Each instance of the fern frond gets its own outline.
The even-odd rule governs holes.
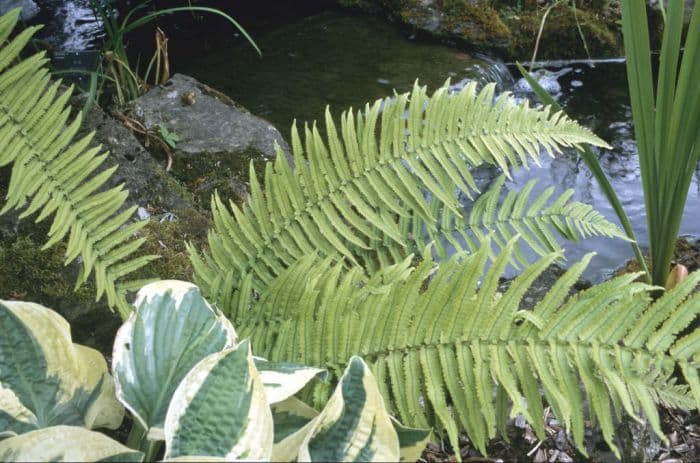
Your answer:
[[[510,190],[503,196],[502,192],[506,178],[502,176],[473,203],[469,212],[456,214],[432,205],[433,212],[438,216],[437,227],[430,227],[418,216],[398,219],[401,227],[410,231],[411,251],[416,252],[433,243],[438,257],[445,259],[449,255],[448,246],[459,251],[475,252],[487,236],[491,238],[496,251],[500,249],[516,235],[520,236],[523,244],[540,257],[561,250],[556,235],[574,242],[590,236],[601,236],[628,239],[618,227],[606,219],[590,205],[570,200],[574,190],[567,190],[553,201],[549,201],[554,191],[553,187],[546,188],[540,195],[533,197],[532,192],[537,180],[531,180],[520,191]],[[383,255],[378,262],[390,262],[402,256],[406,249],[398,247],[386,239],[377,244],[376,252]],[[513,266],[529,264],[521,251],[520,244],[515,248]]]
[[[209,236],[210,254],[199,259],[196,249],[190,248],[197,282],[210,297],[222,289],[221,276],[232,270],[234,280],[252,273],[254,287],[260,290],[299,258],[311,252],[329,257],[342,258],[349,264],[362,266],[368,269],[379,268],[373,261],[379,260],[382,265],[399,262],[413,252],[405,219],[418,218],[429,233],[437,234],[439,211],[448,211],[458,217],[462,214],[457,191],[470,195],[478,190],[469,169],[484,164],[500,166],[508,176],[510,167],[538,160],[542,149],[550,154],[563,148],[586,143],[605,146],[604,142],[561,113],[551,114],[548,108],[533,109],[505,94],[494,100],[494,85],[488,85],[478,93],[474,83],[455,94],[449,94],[447,84],[428,97],[426,89],[416,84],[411,93],[380,100],[360,111],[342,113],[338,127],[327,109],[325,121],[326,139],[322,137],[315,124],[299,130],[293,125],[291,140],[294,168],[280,151],[275,161],[267,165],[262,184],[251,168],[250,198],[241,208],[232,203],[227,204],[215,195],[211,202],[215,229]],[[383,244],[392,251],[378,254],[374,249]],[[570,231],[565,221],[561,230]],[[428,191],[432,199],[424,197]]]
[[[559,254],[549,254],[525,270],[502,294],[498,292],[498,278],[513,254],[517,237],[507,243],[487,270],[489,240],[474,254],[459,253],[438,267],[428,257],[409,274],[404,273],[384,292],[365,289],[362,272],[337,272],[338,264],[304,258],[273,282],[241,327],[258,336],[273,318],[276,329],[256,346],[257,351],[274,360],[296,362],[327,367],[338,374],[349,357],[358,353],[369,362],[387,403],[400,419],[414,426],[430,425],[445,431],[456,446],[459,431],[466,430],[477,447],[483,452],[488,439],[496,436],[508,415],[523,414],[541,439],[547,436],[541,422],[545,401],[570,432],[580,451],[585,452],[583,442],[586,401],[609,446],[617,453],[613,437],[615,415],[623,412],[637,419],[644,414],[662,439],[656,404],[665,403],[700,406],[700,397],[690,394],[700,391],[697,369],[700,364],[700,329],[679,339],[679,334],[700,311],[700,273],[694,274],[654,303],[650,295],[657,288],[635,281],[637,274],[619,277],[571,296],[566,296],[592,255],[569,269],[531,313],[523,317],[517,306],[530,284]],[[679,367],[689,386],[676,384],[671,375]],[[314,278],[301,284],[300,272],[308,272]],[[652,316],[660,309],[667,314],[658,319]],[[302,286],[295,287],[293,281],[298,279]]]
[[[71,121],[68,101],[73,88],[60,93],[60,81],[51,84],[43,52],[20,61],[19,54],[37,28],[28,28],[7,43],[3,43],[9,36],[17,21],[19,10],[15,10],[0,18],[0,166],[13,165],[5,203],[0,213],[15,209],[22,210],[20,219],[38,213],[37,223],[53,215],[45,249],[67,237],[66,265],[82,255],[82,266],[77,285],[82,284],[92,272],[95,276],[98,299],[106,293],[109,306],[118,308],[122,316],[127,316],[130,310],[116,281],[151,261],[156,256],[143,256],[136,259],[129,259],[144,240],[130,240],[147,222],[143,221],[127,225],[136,208],[122,210],[128,193],[120,186],[108,189],[104,186],[117,167],[98,171],[108,153],[100,153],[100,148],[90,148],[92,133],[73,143],[81,122],[80,115]]]

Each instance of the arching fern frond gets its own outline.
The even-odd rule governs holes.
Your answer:
[[[590,236],[604,236],[628,240],[625,234],[615,225],[607,220],[590,205],[570,200],[574,192],[570,188],[551,201],[554,187],[547,188],[539,195],[533,197],[532,191],[537,180],[530,180],[520,191],[508,190],[501,201],[505,179],[502,175],[473,204],[468,212],[456,214],[433,201],[431,207],[437,218],[437,227],[429,227],[420,216],[401,217],[398,223],[410,238],[410,247],[400,247],[387,240],[377,244],[376,250],[378,265],[394,262],[406,255],[408,251],[418,252],[433,243],[438,257],[445,259],[449,255],[447,245],[458,251],[476,252],[485,238],[490,237],[496,250],[500,249],[518,233],[521,238],[514,250],[514,265],[528,263],[520,249],[524,243],[537,255],[541,257],[561,249],[555,235],[574,242]]]
[[[652,287],[635,281],[639,274],[624,275],[569,297],[569,291],[592,258],[591,254],[572,266],[553,286],[533,311],[518,311],[519,302],[530,284],[559,255],[551,254],[525,269],[502,294],[498,292],[499,277],[510,258],[515,244],[511,239],[486,271],[489,240],[475,254],[458,254],[438,267],[427,258],[409,274],[404,273],[382,292],[362,283],[362,272],[338,272],[333,263],[304,258],[279,277],[280,285],[273,282],[242,324],[238,325],[259,342],[255,350],[270,359],[325,366],[338,373],[353,354],[361,354],[372,367],[386,401],[404,422],[421,427],[429,425],[445,431],[455,446],[460,431],[465,430],[483,453],[488,439],[502,430],[509,411],[503,405],[509,402],[510,415],[523,414],[541,439],[546,437],[542,422],[544,398],[571,434],[579,450],[585,453],[583,442],[586,400],[590,409],[590,419],[597,421],[609,446],[617,453],[613,439],[614,415],[625,413],[635,418],[645,415],[658,435],[663,438],[656,408],[657,402],[700,406],[700,382],[696,371],[700,363],[700,329],[679,339],[679,335],[700,312],[699,271],[653,303],[651,296]],[[690,387],[676,384],[672,374],[679,367]],[[315,276],[294,289],[292,281],[305,272]],[[271,319],[274,323],[273,335],[261,336]]]
[[[400,218],[418,217],[430,233],[438,233],[438,211],[446,210],[458,216],[461,212],[457,191],[470,195],[477,190],[470,168],[484,164],[497,165],[508,175],[512,166],[538,160],[541,148],[550,153],[583,143],[606,146],[604,142],[561,113],[551,114],[548,108],[532,109],[505,94],[494,100],[494,85],[487,85],[480,93],[472,83],[456,94],[449,94],[447,84],[428,97],[426,89],[416,84],[411,93],[380,100],[356,113],[351,110],[343,113],[338,128],[327,110],[325,121],[325,140],[315,125],[303,127],[303,137],[294,125],[292,129],[293,168],[280,151],[274,162],[267,164],[262,185],[251,168],[250,197],[241,209],[234,203],[227,204],[216,195],[211,202],[215,229],[209,235],[210,254],[200,258],[195,249],[190,248],[197,282],[208,295],[220,303],[232,298],[222,290],[251,273],[254,287],[260,290],[303,255],[316,250],[323,256],[343,257],[348,263],[372,269],[378,244],[401,249],[396,263],[412,252],[409,238]],[[433,200],[425,199],[427,191]]]
[[[92,134],[73,142],[81,122],[80,114],[69,122],[71,109],[67,105],[71,90],[60,93],[60,82],[51,83],[43,52],[21,60],[19,54],[36,31],[36,27],[28,28],[8,41],[19,15],[17,8],[0,18],[0,167],[11,164],[12,170],[5,204],[0,213],[15,209],[23,209],[21,218],[38,213],[36,222],[54,215],[45,249],[67,237],[66,264],[82,256],[82,266],[77,285],[82,284],[94,271],[98,298],[106,293],[110,307],[117,307],[124,317],[130,310],[124,298],[123,290],[116,281],[152,260],[155,256],[143,256],[133,259],[128,259],[142,243],[143,239],[130,240],[132,236],[145,225],[144,221],[126,225],[137,207],[121,210],[128,194],[122,186],[106,189],[104,185],[117,167],[97,171],[108,154],[90,146]]]

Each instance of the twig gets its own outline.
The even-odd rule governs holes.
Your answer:
[[[126,127],[131,131],[139,134],[144,137],[144,146],[148,148],[150,140],[155,140],[167,155],[167,159],[166,172],[170,172],[173,161],[172,152],[167,144],[158,133],[148,129],[139,121],[129,117],[117,111],[112,111],[111,114]]]

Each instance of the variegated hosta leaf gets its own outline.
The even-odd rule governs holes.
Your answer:
[[[299,461],[398,461],[400,456],[398,436],[393,426],[375,379],[367,365],[361,358],[354,356],[350,361],[334,392],[323,411],[315,420],[311,430],[304,440],[299,452]]]
[[[290,397],[284,401],[272,405],[272,410],[274,425],[274,444],[272,454],[272,461],[278,462],[295,461],[298,455],[299,449],[302,443],[314,424],[314,420],[319,414],[317,411],[300,400],[294,397]]]
[[[196,286],[190,283],[172,280],[164,280],[144,286],[138,293],[135,304],[137,308],[119,330],[115,340],[113,358],[113,368],[117,389],[117,397],[133,414],[145,429],[149,430],[149,439],[163,439],[163,428],[166,412],[173,394],[180,382],[195,364],[210,354],[232,346],[236,341],[236,333],[230,322],[207,303]]]
[[[0,441],[0,461],[63,462],[92,461],[110,461],[141,462],[143,458],[143,453],[125,446],[103,434],[80,427],[60,425],[32,431],[24,434]]]
[[[18,434],[41,428],[63,424],[90,427],[106,427],[115,429],[122,423],[124,410],[115,398],[113,381],[108,373],[106,361],[98,351],[72,343],[69,324],[57,313],[38,304],[14,301],[0,301],[0,397],[0,430],[5,435]]]
[[[308,383],[313,379],[317,377],[325,381],[327,376],[327,370],[308,366],[286,363],[282,363],[270,362],[261,358],[255,358],[255,364],[264,385],[267,400],[270,405],[284,401],[298,392]]]
[[[203,455],[233,459],[256,460],[269,459],[272,453],[273,437],[273,425],[272,416],[263,385],[254,363],[249,341],[245,340],[235,347],[210,355],[198,363],[181,382],[174,394],[165,421],[166,458],[174,458],[182,456]]]
[[[392,423],[397,433],[400,446],[400,461],[413,462],[418,461],[427,445],[432,433],[432,429],[409,428],[403,425],[398,421],[392,417]]]

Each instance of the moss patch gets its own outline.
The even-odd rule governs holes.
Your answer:
[[[440,10],[445,13],[444,29],[471,44],[479,46],[499,46],[509,41],[512,35],[510,30],[504,23],[496,10],[491,6],[489,1],[474,2],[466,0],[444,0],[436,2]]]
[[[423,0],[340,0],[341,5],[374,13],[379,12],[404,24],[426,30],[439,37],[460,41],[469,45],[491,50],[501,54],[503,58],[525,60],[531,57],[542,16],[551,2],[542,2],[534,0]],[[538,55],[539,59],[561,59],[587,56],[578,29],[579,25],[586,40],[591,56],[599,57],[620,55],[622,51],[622,42],[618,24],[620,10],[607,0],[576,0],[576,15],[571,0],[562,3],[552,9],[547,18],[543,32]]]
[[[584,37],[590,53],[592,57],[611,56],[618,56],[621,52],[621,37],[612,18],[603,17],[588,10],[578,8],[575,15],[571,4],[563,3],[551,10],[546,19],[541,38],[538,53],[538,59],[560,59],[580,57],[586,57],[586,52],[583,42],[579,34],[579,26]],[[526,60],[531,57],[541,20],[545,10],[539,9],[504,15],[504,20],[513,34],[513,41],[508,53],[513,57],[520,60]]]
[[[0,244],[0,279],[3,283],[0,289],[0,298],[38,302],[53,308],[58,304],[59,300],[70,294],[77,304],[91,303],[94,298],[94,289],[84,285],[73,293],[77,271],[73,265],[64,266],[64,255],[65,247],[62,243],[47,250],[41,250],[41,244],[35,242],[31,237],[22,236],[13,241]]]
[[[174,221],[164,220],[162,222],[152,219],[142,231],[146,241],[138,251],[138,255],[145,255],[152,254],[162,256],[130,276],[131,279],[151,278],[166,279],[173,279],[189,281],[193,281],[193,269],[184,243],[191,242],[198,250],[207,249],[207,233],[212,225],[208,217],[192,209],[177,210],[173,213],[177,217]]]

